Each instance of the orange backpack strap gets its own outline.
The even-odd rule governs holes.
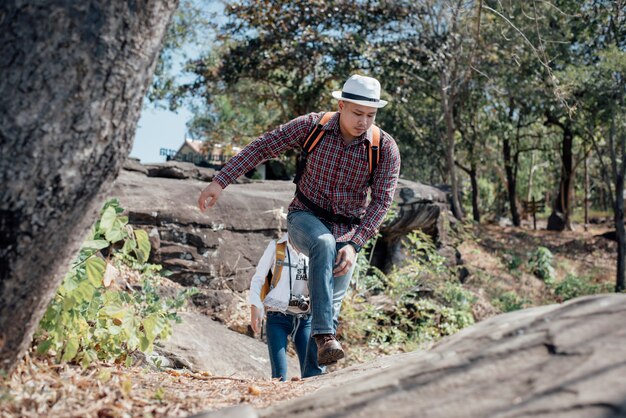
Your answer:
[[[269,292],[272,278],[272,274],[271,269],[270,269],[267,274],[266,279],[262,287],[260,294],[261,301],[263,301]]]
[[[302,147],[304,152],[308,153],[312,152],[319,142],[325,133],[323,126],[327,124],[330,119],[334,116],[336,112],[325,112],[320,119],[317,124],[314,128],[309,134]]]
[[[279,281],[282,274],[282,270],[286,256],[286,242],[276,243],[275,263],[273,273],[271,268],[268,272],[264,284],[261,290],[261,300],[263,301],[268,293],[274,288],[275,288]]]
[[[303,144],[297,163],[296,172],[293,182],[297,185],[306,168],[308,154],[312,152],[324,136],[326,132],[323,128],[336,113],[337,112],[324,112],[315,126],[310,132]]]
[[[304,142],[299,158],[297,166],[297,171],[293,182],[297,185],[305,169],[308,155],[314,150],[324,136],[326,132],[323,128],[337,112],[324,112],[315,127],[311,131]],[[379,162],[380,158],[382,138],[382,132],[380,128],[372,124],[372,141],[367,143],[367,155],[370,175],[369,184],[371,186],[373,182],[374,173]]]
[[[374,173],[377,167],[380,158],[382,137],[382,133],[380,128],[376,125],[372,125],[372,139],[371,143],[372,144],[368,143],[368,157],[370,178],[369,179],[369,185],[371,186],[373,182]]]
[[[275,288],[281,278],[283,265],[284,265],[284,261],[286,256],[286,242],[281,242],[276,245],[275,263],[272,282],[271,285],[271,289]]]

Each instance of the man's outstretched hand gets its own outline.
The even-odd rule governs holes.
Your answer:
[[[219,184],[215,182],[211,182],[200,194],[198,201],[198,206],[203,213],[207,208],[213,207],[217,201],[223,189]]]
[[[356,261],[356,252],[353,246],[349,244],[344,246],[338,250],[333,271],[333,277],[339,277],[347,274]]]

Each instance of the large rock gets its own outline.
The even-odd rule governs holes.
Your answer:
[[[129,211],[130,224],[146,229],[154,237],[151,261],[163,264],[173,274],[169,277],[182,284],[217,289],[227,288],[238,292],[247,289],[255,266],[270,239],[279,236],[286,226],[281,213],[285,212],[294,192],[293,184],[285,182],[260,182],[252,184],[232,184],[221,197],[216,206],[202,214],[197,206],[198,194],[207,184],[193,179],[183,180],[149,177],[137,171],[122,171],[115,184],[110,196],[119,198],[121,205]]]
[[[602,418],[626,416],[626,334],[622,328],[626,304],[626,295],[602,295],[577,299],[564,304],[540,307],[497,316],[473,326],[443,340],[432,349],[382,358],[374,362],[344,369],[336,373],[306,380],[304,384],[319,388],[313,394],[259,411],[261,417],[277,417],[296,416],[300,418],[343,417],[427,417],[431,418],[480,417],[535,417]]]
[[[224,297],[213,291],[229,291],[242,292],[248,288],[255,266],[270,239],[278,237],[286,228],[285,216],[296,187],[291,181],[265,181],[229,185],[216,205],[203,214],[197,208],[197,197],[207,183],[197,180],[199,169],[188,163],[169,163],[148,166],[144,172],[135,160],[129,162],[116,181],[110,196],[119,198],[122,206],[128,210],[130,223],[148,231],[153,249],[150,261],[164,266],[172,274],[168,277],[182,285],[199,287],[202,293],[195,301],[202,301],[202,307],[214,307],[218,305],[216,296]],[[445,234],[445,216],[448,212],[445,193],[436,188],[400,179],[396,195],[397,215],[392,221],[381,228],[383,238],[377,243],[373,263],[386,270],[403,261],[402,243],[406,234],[415,229],[421,229],[440,240]],[[167,177],[151,177],[158,174]],[[216,314],[221,320],[225,317]]]
[[[201,314],[195,313],[181,313],[182,323],[174,325],[173,336],[158,349],[159,354],[167,359],[170,367],[184,367],[194,371],[207,371],[216,376],[231,376],[243,378],[271,378],[271,370],[267,346],[261,341],[230,330],[223,325]],[[288,355],[288,377],[300,376],[298,361]]]
[[[449,224],[455,220],[449,209],[447,193],[437,188],[408,180],[400,179],[394,200],[397,210],[396,215],[390,220],[382,225],[380,229],[381,237],[376,244],[372,263],[387,273],[395,266],[401,265],[406,258],[404,247],[407,234],[415,230],[420,230],[431,236],[438,245],[443,246],[447,244]]]

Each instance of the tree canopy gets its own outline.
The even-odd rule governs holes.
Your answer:
[[[528,3],[485,0],[363,1],[353,2],[329,1],[238,0],[225,3],[224,21],[214,27],[214,41],[199,58],[186,62],[189,81],[165,86],[160,97],[171,104],[194,103],[195,117],[189,124],[193,136],[243,145],[271,127],[307,112],[331,109],[334,105],[329,95],[352,73],[365,73],[378,78],[391,105],[379,112],[377,122],[397,140],[403,157],[402,176],[429,183],[450,185],[454,212],[458,218],[469,212],[474,220],[508,217],[518,227],[525,216],[522,201],[546,199],[550,208],[548,229],[571,229],[587,210],[620,212],[619,202],[623,193],[623,106],[626,33],[624,0],[555,0]]]

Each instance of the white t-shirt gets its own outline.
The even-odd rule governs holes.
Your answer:
[[[249,299],[249,303],[254,305],[261,309],[294,313],[305,313],[295,306],[288,306],[290,298],[290,280],[291,282],[291,295],[308,297],[308,269],[309,261],[308,257],[303,254],[298,252],[294,247],[289,244],[287,232],[278,240],[272,240],[268,245],[256,268],[255,273],[251,281]],[[260,294],[268,272],[271,269],[273,273],[275,265],[276,244],[283,242],[287,242],[285,259],[279,282],[266,296],[265,300],[261,301]]]

